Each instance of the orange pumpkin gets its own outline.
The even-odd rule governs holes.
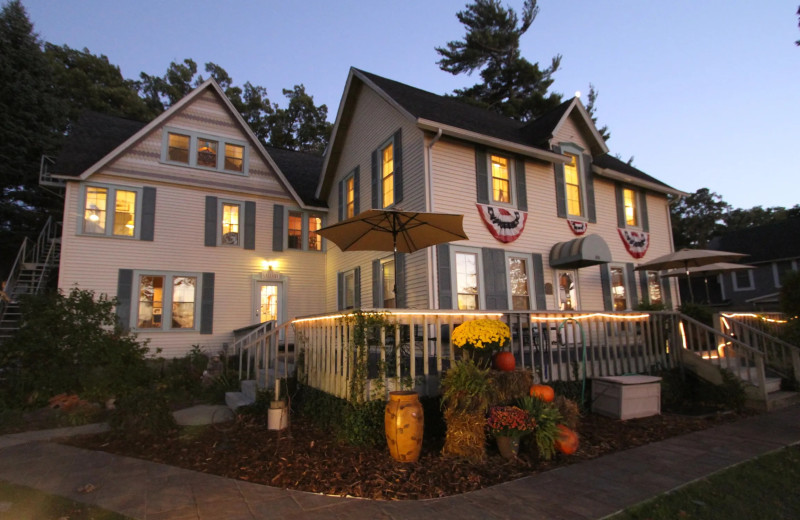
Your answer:
[[[579,439],[577,433],[569,428],[562,424],[558,424],[557,427],[559,431],[559,434],[555,442],[555,448],[560,452],[567,455],[572,455],[577,451],[579,444]]]
[[[515,370],[515,360],[514,356],[511,352],[503,351],[495,354],[494,359],[494,367],[496,370],[505,371],[509,372]]]
[[[535,384],[530,387],[530,396],[538,398],[545,402],[552,402],[555,396],[554,391],[552,387],[548,385],[539,384]]]

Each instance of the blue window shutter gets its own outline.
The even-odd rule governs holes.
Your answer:
[[[212,247],[217,246],[217,197],[211,196],[206,196],[205,219],[205,246]]]
[[[202,275],[202,291],[201,302],[200,325],[200,334],[213,334],[213,328],[214,295],[215,273],[205,271]]]
[[[647,275],[647,271],[639,271],[639,279],[640,283],[639,284],[642,297],[641,299],[643,303],[647,304],[651,303],[650,300],[648,281]]]
[[[249,250],[255,250],[256,234],[256,203],[251,201],[246,201],[244,209],[244,249]]]
[[[344,273],[337,273],[337,310],[343,310],[345,306],[344,303],[345,299],[344,290]]]
[[[399,128],[393,136],[394,146],[393,150],[394,152],[394,178],[394,204],[396,205],[402,202],[403,198],[403,165],[402,142],[402,132]]]
[[[649,232],[649,220],[647,207],[646,196],[646,192],[642,190],[639,194],[640,205],[639,209],[640,215],[640,224],[644,232]]]
[[[133,270],[129,269],[119,269],[118,274],[117,297],[118,302],[116,308],[116,313],[118,321],[122,328],[126,330],[129,329],[131,320],[131,302],[133,290]]]
[[[357,166],[354,171],[353,175],[354,183],[354,215],[360,214],[360,168],[361,167]]]
[[[156,189],[151,187],[144,187],[142,193],[142,214],[141,223],[140,240],[147,241],[154,241],[155,210],[156,200]]]
[[[338,199],[338,220],[340,221],[344,220],[345,210],[346,179],[344,179],[338,183],[338,192],[339,190]]]
[[[525,166],[525,162],[524,158],[517,157],[515,161],[515,166],[514,171],[517,197],[517,208],[522,211],[528,211],[526,185]]]
[[[608,264],[602,264],[598,267],[600,268],[601,282],[603,297],[604,310],[609,311],[613,311],[613,302],[611,292],[610,270]]]
[[[451,285],[451,272],[449,246],[445,244],[436,245],[437,250],[438,266],[437,265],[438,273],[439,305],[439,309],[454,309]]]
[[[373,150],[371,157],[371,188],[372,208],[379,209],[383,207],[379,198],[379,173],[378,154],[378,150]]]
[[[594,180],[592,172],[592,156],[588,154],[583,154],[583,159],[582,163],[584,171],[583,175],[585,186],[587,217],[590,223],[597,223],[596,213],[596,209],[594,189]]]
[[[637,294],[637,286],[635,282],[635,272],[633,263],[626,263],[627,278],[628,284],[629,300],[631,309],[634,309],[638,306],[639,302]]]
[[[360,267],[356,267],[354,270],[354,309],[361,309],[361,284]]]
[[[555,184],[556,196],[557,216],[561,218],[567,218],[566,192],[564,166],[562,163],[554,163]],[[561,146],[554,146],[554,153],[562,153]]]
[[[379,308],[383,307],[381,284],[382,276],[381,264],[380,260],[374,260],[372,263],[372,273],[373,279],[372,283],[373,295],[373,308]]]
[[[546,302],[545,285],[542,254],[534,253],[533,255],[533,272],[534,282],[535,300],[536,310],[544,310],[547,306]]]
[[[284,216],[284,209],[283,205],[278,205],[274,205],[273,224],[273,251],[283,251]]]
[[[486,148],[476,146],[475,150],[476,164],[476,178],[477,200],[478,203],[487,204],[489,203],[489,188],[488,169]]]
[[[616,206],[618,222],[618,228],[626,228],[626,223],[624,201],[624,197],[623,186],[617,183],[615,186]]]
[[[506,272],[504,249],[482,248],[483,271],[486,307],[487,310],[499,310],[508,309],[508,296]]]
[[[406,292],[406,272],[405,268],[406,264],[406,255],[403,253],[398,253],[397,258],[397,263],[395,266],[396,282],[396,288],[397,292],[395,296],[395,306],[398,308],[406,308],[407,303]]]

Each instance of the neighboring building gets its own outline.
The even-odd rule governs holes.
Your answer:
[[[147,125],[91,114],[76,127],[53,169],[54,175],[67,180],[59,287],[65,291],[74,285],[118,297],[120,320],[168,356],[185,354],[192,345],[217,348],[233,341],[233,330],[262,322],[356,307],[405,307],[418,309],[633,310],[640,303],[671,303],[672,290],[653,273],[635,273],[634,264],[673,250],[667,196],[684,194],[611,156],[580,100],[572,99],[528,124],[351,68],[325,158],[262,146],[213,80],[209,80]],[[315,234],[316,229],[373,207],[463,214],[468,239],[400,256],[395,266],[391,252],[344,253]],[[391,288],[397,274],[397,295]]]
[[[730,232],[710,240],[709,249],[713,249],[748,254],[741,262],[756,266],[756,269],[735,272],[715,277],[720,290],[721,302],[733,310],[779,310],[779,294],[781,287],[781,280],[787,271],[800,271],[800,243],[797,239],[800,235],[800,218],[791,218],[773,223]]]

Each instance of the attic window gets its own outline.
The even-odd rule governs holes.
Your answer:
[[[189,163],[189,158],[190,136],[172,133],[169,133],[168,158],[171,161],[179,162],[187,164]]]
[[[212,168],[217,168],[217,160],[218,142],[206,139],[198,138],[197,166]]]
[[[244,147],[239,145],[225,143],[225,162],[224,169],[229,171],[242,172],[243,170]]]
[[[191,130],[172,128],[166,128],[163,134],[161,162],[179,165],[185,165],[190,167],[214,170],[221,172],[246,175],[248,171],[248,147],[246,142],[230,138],[205,134]]]

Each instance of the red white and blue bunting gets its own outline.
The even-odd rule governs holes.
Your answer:
[[[527,218],[527,212],[516,210],[511,210],[500,207],[491,206],[482,204],[476,204],[476,205],[484,223],[495,239],[504,243],[509,243],[515,241],[521,234],[524,229]]]
[[[638,259],[644,257],[649,246],[649,233],[642,231],[635,231],[622,228],[618,228],[619,234],[627,250],[632,257]]]
[[[584,221],[572,220],[567,219],[567,222],[571,230],[575,235],[579,236],[585,234],[588,228],[588,223]]]

